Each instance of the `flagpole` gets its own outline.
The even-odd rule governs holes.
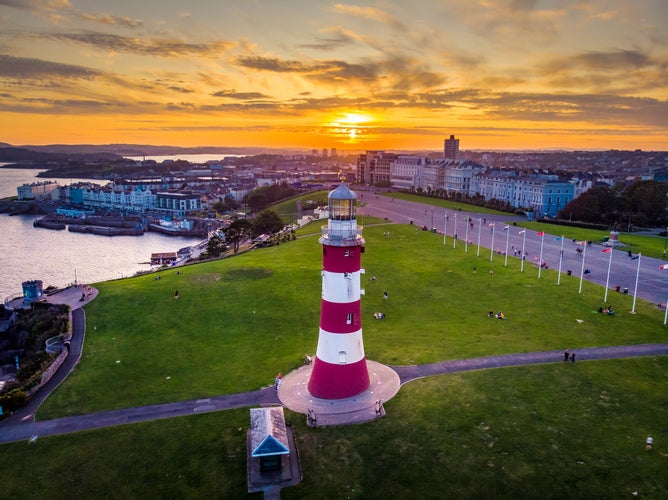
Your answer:
[[[447,211],[445,211],[444,216],[444,223],[443,240],[443,244],[445,247],[446,243],[446,239],[447,223]]]
[[[610,254],[608,267],[606,281],[606,285],[604,297],[604,303],[607,303],[609,280],[611,265],[612,256],[613,252],[612,247],[610,247],[610,250],[609,254]]]
[[[456,247],[457,235],[457,214],[455,211],[453,225],[454,225],[453,230],[453,249],[457,248]]]
[[[639,275],[640,263],[641,255],[639,252],[638,257],[638,263],[636,276],[634,292],[634,296],[633,300],[632,309],[631,313],[635,314],[635,307],[636,303],[637,291]]]
[[[562,235],[561,238],[561,244],[559,262],[558,276],[558,280],[557,284],[560,285],[560,281],[562,265],[563,253],[564,235]]]
[[[493,260],[494,244],[494,223],[492,223],[491,226],[491,231],[492,235],[491,239],[490,258],[490,262],[494,261]]]
[[[478,238],[477,251],[477,255],[475,256],[479,257],[480,255],[480,242],[481,234],[482,222],[482,218],[479,218],[479,225]]]
[[[504,229],[506,232],[506,236],[505,252],[504,267],[507,267],[508,257],[508,244],[510,231],[510,227],[508,225],[507,229],[505,226]]]
[[[585,240],[583,243],[583,257],[582,262],[580,279],[579,292],[580,294],[582,291],[582,285],[584,269],[586,254],[586,249],[587,245]]]
[[[523,240],[521,256],[521,272],[523,272],[524,266],[524,262],[525,260],[524,255],[525,251],[526,233],[526,229],[525,229],[522,231],[523,235]]]
[[[668,300],[667,298],[666,307],[666,311],[664,315],[664,323],[663,321],[664,327],[667,323],[668,317]]]
[[[541,276],[542,264],[543,260],[542,259],[543,251],[544,237],[544,233],[545,232],[541,231],[541,244],[540,249],[539,260],[538,265],[539,263],[538,275],[539,280]]]
[[[468,253],[468,233],[470,221],[469,223],[469,217],[467,217],[466,222],[465,241],[465,253]]]

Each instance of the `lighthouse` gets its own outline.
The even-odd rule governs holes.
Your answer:
[[[369,388],[370,382],[363,344],[360,299],[361,254],[364,250],[362,234],[362,228],[357,226],[356,215],[356,194],[342,182],[339,186],[328,194],[329,216],[327,227],[323,226],[320,241],[323,258],[321,314],[317,350],[308,385],[308,391],[313,396],[324,399],[342,399],[358,395]]]

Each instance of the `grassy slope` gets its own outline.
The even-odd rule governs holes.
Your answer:
[[[389,414],[378,422],[342,428],[306,428],[303,416],[287,412],[296,431],[304,475],[302,485],[282,491],[283,498],[338,498],[438,498],[443,496],[548,498],[629,496],[633,490],[648,498],[664,498],[668,492],[665,425],[668,403],[665,390],[668,362],[664,357],[501,369],[436,377],[409,383],[385,406]],[[280,246],[225,260],[162,272],[160,281],[148,276],[98,284],[101,294],[87,309],[88,331],[84,358],[72,376],[47,402],[39,418],[240,391],[270,384],[277,370],[286,372],[300,364],[304,353],[315,351],[319,311],[320,251],[315,235]],[[367,357],[384,363],[407,364],[507,352],[666,341],[661,312],[639,300],[636,315],[627,314],[632,298],[618,293],[608,297],[620,314],[613,318],[591,312],[602,302],[603,288],[585,283],[584,294],[577,294],[578,279],[565,277],[557,287],[554,271],[543,272],[541,280],[531,265],[521,274],[514,258],[505,269],[501,257],[490,264],[488,258],[443,246],[441,236],[406,226],[392,226],[390,239],[382,237],[388,226],[366,227],[364,330]],[[50,496],[210,496],[245,497],[245,430],[248,425],[248,410],[233,411],[122,427],[3,446],[0,462],[6,498]],[[501,322],[487,317],[487,309],[504,310],[509,318]],[[644,453],[644,438],[651,433],[656,441],[655,453]],[[370,319],[376,309],[388,314],[384,322]],[[63,490],[53,490],[54,476]],[[390,296],[387,302],[381,298],[385,288]],[[182,298],[172,298],[177,288]]]
[[[251,390],[271,384],[277,371],[287,372],[301,364],[304,354],[315,352],[320,308],[320,248],[315,236],[224,260],[161,272],[159,281],[152,275],[99,284],[100,295],[87,309],[88,332],[84,357],[73,374],[39,411],[42,418]],[[511,258],[506,268],[500,256],[491,264],[486,256],[476,257],[473,249],[444,247],[440,235],[416,230],[413,226],[392,226],[390,239],[381,236],[388,226],[366,227],[365,234],[370,242],[362,263],[366,270],[362,285],[366,292],[363,303],[365,346],[368,358],[384,363],[404,365],[493,354],[633,343],[664,341],[661,313],[650,304],[638,300],[636,315],[630,315],[632,296],[611,293],[608,300],[620,314],[613,318],[592,312],[602,303],[604,289],[586,282],[580,295],[578,278],[562,276],[562,284],[556,287],[556,271],[544,271],[539,281],[535,267],[528,265],[521,274],[519,261]],[[503,310],[508,318],[505,322],[488,319],[487,310]],[[377,311],[385,312],[387,319],[375,322],[371,315]],[[387,302],[382,299],[384,289],[391,295]],[[172,298],[178,288],[180,299]]]

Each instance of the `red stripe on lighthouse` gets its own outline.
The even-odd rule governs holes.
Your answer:
[[[361,323],[361,306],[359,300],[349,303],[333,303],[322,299],[321,307],[320,327],[327,332],[347,334],[359,330]]]
[[[360,270],[360,260],[361,246],[356,246],[342,247],[323,245],[323,268],[327,271],[337,273],[355,272]]]
[[[340,399],[355,396],[366,390],[369,386],[370,382],[365,358],[355,363],[349,364],[336,364],[328,363],[316,358],[314,362],[312,373],[308,385],[308,391],[315,397],[326,399]]]

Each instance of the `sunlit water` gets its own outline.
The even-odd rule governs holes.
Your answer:
[[[21,294],[23,281],[37,279],[42,280],[45,287],[50,285],[61,287],[72,283],[76,280],[80,283],[91,283],[130,276],[150,269],[149,260],[152,252],[174,252],[181,248],[198,243],[201,239],[176,237],[149,232],[141,236],[118,236],[110,237],[32,227],[36,216],[0,214],[0,300]],[[0,198],[17,195],[16,186],[45,179],[37,179],[38,170],[5,169],[0,167]],[[58,180],[62,184],[69,184],[69,180]]]

